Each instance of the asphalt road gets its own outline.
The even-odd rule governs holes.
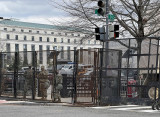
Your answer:
[[[36,105],[32,106],[20,105],[0,105],[0,117],[152,117],[159,117],[160,115],[160,111],[151,111],[150,109],[146,108],[142,108],[142,110],[147,110],[145,111],[140,111],[140,107],[135,110],[128,110],[130,109],[125,110],[124,107],[105,107],[101,108],[95,107],[96,108],[90,107],[79,107],[61,106],[42,106]],[[148,109],[148,113],[147,111]]]

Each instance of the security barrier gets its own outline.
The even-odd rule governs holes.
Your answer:
[[[41,78],[45,77],[48,82],[46,85],[45,92],[47,91],[47,97],[45,100],[52,102],[56,92],[55,83],[56,71],[58,70],[63,77],[63,88],[60,92],[61,97],[63,102],[89,104],[95,104],[100,105],[126,103],[130,102],[138,104],[142,104],[145,103],[150,105],[154,102],[159,103],[160,88],[159,61],[159,38],[147,38],[121,39],[113,41],[109,40],[110,49],[104,49],[100,48],[90,49],[68,50],[58,51],[54,50],[50,51],[34,51],[12,52],[0,52],[0,96],[7,96],[17,98],[37,100],[42,100],[42,89]],[[40,76],[42,65],[45,69],[47,75]],[[137,39],[142,40],[141,43],[137,43]],[[27,73],[30,65],[31,67],[30,73]],[[27,78],[31,80],[30,82]]]

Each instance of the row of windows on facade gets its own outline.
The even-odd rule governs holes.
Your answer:
[[[61,49],[59,50],[62,51],[64,50],[64,47],[62,46],[59,48],[56,47],[58,46],[53,46],[53,50]],[[6,51],[9,52],[11,51],[10,44],[6,44]],[[15,44],[15,51],[17,51],[18,53],[19,49],[19,44]],[[23,51],[27,51],[27,44],[23,44]],[[31,51],[35,51],[35,45],[31,45]],[[41,45],[39,45],[39,51],[43,51],[43,46]],[[46,50],[51,50],[50,46],[48,44],[46,47]],[[70,50],[70,46],[68,46],[67,48],[68,52]],[[74,47],[74,50],[78,49],[76,48],[78,47]]]
[[[46,32],[48,31],[44,31],[44,34],[50,34]],[[29,33],[32,33],[32,30],[28,30]],[[39,32],[41,31],[36,31],[37,34],[41,33]],[[54,33],[55,32],[51,32],[49,33],[53,35]],[[7,28],[4,28],[4,31],[7,31]],[[17,30],[13,28],[12,31],[16,31]],[[24,29],[21,29],[21,32],[24,32]],[[65,33],[63,34],[66,36],[69,34]],[[62,33],[58,33],[58,35],[62,35]],[[80,37],[80,34],[77,34],[78,37]],[[71,35],[72,36],[74,36],[73,32]]]
[[[6,36],[7,39],[10,39],[10,35],[8,33]],[[15,40],[18,40],[19,39],[18,35],[15,35]],[[33,35],[31,39],[33,41],[35,41],[35,37]],[[50,42],[50,38],[48,36],[47,38],[47,42]],[[27,40],[27,36],[24,36],[24,40],[26,41]],[[39,41],[42,42],[42,37],[39,37]],[[61,43],[65,42],[64,41],[63,37],[62,39],[61,37]],[[57,42],[57,38],[54,38],[54,42]],[[77,43],[77,41],[78,40],[74,39],[74,43]],[[88,40],[88,44],[91,44],[90,41],[91,40]],[[67,42],[70,43],[70,39],[69,38]],[[95,39],[94,44],[96,44],[96,40]],[[82,44],[84,42],[81,41],[80,43]]]

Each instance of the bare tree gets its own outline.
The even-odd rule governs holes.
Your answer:
[[[119,23],[122,28],[121,28],[120,32],[123,37],[127,36],[125,35],[126,33],[130,34],[130,37],[135,37],[137,42],[137,47],[130,47],[132,48],[136,50],[137,50],[137,54],[141,55],[141,45],[143,40],[147,37],[156,36],[154,35],[159,34],[160,30],[160,0],[110,0],[109,9],[112,14],[114,14],[116,19],[114,23]],[[99,27],[100,25],[104,25],[106,21],[105,17],[97,16],[94,12],[96,8],[97,10],[97,4],[98,0],[61,0],[59,3],[59,0],[51,0],[51,2],[54,7],[65,11],[74,20],[72,20],[66,24],[70,27],[71,27],[84,29],[89,31],[93,34],[89,36],[94,36],[94,30],[92,30],[96,27]],[[118,40],[115,41],[117,41],[122,45],[126,47],[128,47],[128,45]],[[140,56],[137,56],[137,66],[139,66]],[[65,24],[61,23],[60,24],[64,26],[64,25]]]
[[[144,37],[152,36],[158,32],[159,30],[160,32],[160,26],[158,25],[160,20],[160,1],[158,0],[111,0],[109,7],[111,13],[115,15],[116,19],[116,20],[123,28],[124,29],[120,31],[123,36],[126,36],[122,33],[127,32],[134,37],[140,37],[142,38],[137,39],[138,47],[142,48],[140,46],[140,45],[143,39],[142,37]],[[67,22],[67,25],[71,27],[75,27],[91,31],[92,33],[94,28],[100,26],[100,25],[104,25],[106,20],[105,17],[97,16],[96,16],[94,12],[97,6],[97,1],[99,0],[61,0],[59,3],[59,0],[51,0],[52,5],[57,8],[65,11],[68,15],[72,17],[73,21]],[[63,25],[65,24],[59,23]]]

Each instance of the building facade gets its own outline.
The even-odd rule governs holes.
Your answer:
[[[61,27],[52,25],[41,24],[24,22],[16,21],[8,19],[5,19],[1,18],[0,21],[0,46],[1,52],[17,52],[24,51],[22,52],[28,51],[57,50],[61,51],[66,50],[84,49],[97,48],[101,48],[102,46],[99,41],[97,41],[94,39],[90,39],[90,38],[83,40],[83,38],[87,37],[87,33],[83,32],[76,33],[78,32],[74,29]],[[39,53],[40,58],[44,58],[45,55]],[[41,65],[42,64],[43,64],[45,59],[41,60],[39,60]],[[24,54],[24,59],[27,55]],[[61,60],[62,58],[63,60],[63,54],[62,56]]]

